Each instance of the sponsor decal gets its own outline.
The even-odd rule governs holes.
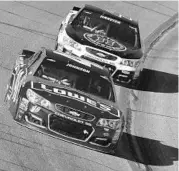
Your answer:
[[[121,44],[117,41],[111,38],[107,37],[106,36],[94,33],[94,34],[89,33],[85,33],[84,36],[84,38],[88,40],[90,42],[98,46],[114,51],[125,51],[126,49],[126,47],[125,46]]]
[[[84,68],[82,68],[78,66],[73,65],[68,63],[66,66],[79,70],[87,73],[90,73],[90,71]]]
[[[92,124],[88,122],[85,122],[81,120],[74,118],[68,116],[61,113],[54,113],[57,115],[61,117],[72,121],[77,123],[84,124],[88,126],[92,126]]]
[[[99,108],[104,111],[109,111],[110,113],[111,109],[110,106],[104,105],[106,104],[98,103],[96,101],[89,98],[81,95],[75,92],[72,92],[68,90],[63,89],[50,86],[44,84],[40,84],[31,82],[31,88],[34,89],[40,90],[44,90],[48,92],[53,93],[57,95],[63,96],[77,100],[82,102],[88,104],[97,108]]]
[[[101,15],[100,18],[113,22],[119,24],[121,24],[121,22],[115,19],[111,18],[110,18],[106,16]]]
[[[73,60],[77,61],[77,62],[86,66],[91,67],[91,64],[87,61],[84,60],[76,56],[73,56]],[[70,58],[71,58],[71,57],[70,56]]]
[[[55,114],[61,117],[75,122],[83,124],[84,122],[85,121],[79,120],[75,118],[70,117],[61,113],[57,113]]]
[[[84,58],[90,58],[98,61],[104,63],[113,65],[113,63],[111,61],[101,58],[98,57],[93,55],[85,54]]]

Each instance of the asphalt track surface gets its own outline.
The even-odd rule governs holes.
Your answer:
[[[177,2],[159,2],[74,2],[0,2],[0,102],[0,171],[125,171],[136,170],[173,171],[177,170],[178,152],[178,128],[178,70],[178,38],[177,25],[163,36],[150,51],[147,56],[144,67],[145,68],[141,79],[143,83],[135,91],[124,87],[117,87],[118,98],[121,99],[119,105],[125,113],[127,121],[125,132],[119,147],[117,156],[113,156],[97,152],[68,143],[28,129],[19,125],[14,122],[3,101],[6,85],[11,73],[11,69],[19,51],[24,48],[28,48],[32,50],[36,50],[43,46],[53,48],[58,28],[63,17],[73,5],[83,6],[84,3],[93,4],[110,10],[119,11],[123,14],[131,16],[135,19],[139,20],[141,31],[141,37],[144,39],[149,35],[161,24],[174,15],[177,11]]]

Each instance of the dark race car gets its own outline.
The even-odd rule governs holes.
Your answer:
[[[71,57],[70,55],[42,48],[41,50],[35,53],[27,50],[23,50],[20,56],[17,58],[10,81],[7,87],[7,92],[4,100],[9,103],[9,108],[14,120],[19,123],[33,129],[80,145],[100,151],[108,153],[113,153],[122,134],[124,125],[124,118],[122,113],[117,106],[117,101],[114,89],[113,82],[107,69],[83,59],[76,57]]]
[[[96,7],[90,5],[86,5],[82,8],[74,7],[68,14],[61,23],[55,45],[55,50],[62,51],[66,53],[70,52],[74,54],[79,57],[85,58],[89,60],[97,63],[108,68],[113,78],[114,83],[117,84],[123,83],[127,84],[137,80],[140,74],[142,68],[140,64],[143,59],[143,54],[140,36],[140,32],[138,23],[130,18],[127,18],[121,15],[117,15]]]

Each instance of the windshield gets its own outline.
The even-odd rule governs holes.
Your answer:
[[[85,10],[82,10],[80,14],[75,18],[71,24],[74,29],[78,29],[78,32],[80,29],[84,31],[91,32],[107,36],[107,37],[112,39],[117,40],[117,41],[132,47],[134,48],[138,48],[140,47],[140,43],[139,36],[138,28],[126,22],[114,19],[110,17],[98,14],[99,13],[92,12],[88,10],[84,9]]]
[[[56,61],[53,59],[48,58],[43,61],[35,73],[35,76],[42,77],[40,78],[46,79],[54,83],[56,83],[60,85],[70,87],[84,92],[90,94],[100,97],[104,99],[109,100],[114,102],[115,100],[112,86],[110,82],[106,76],[99,75],[97,72],[94,72],[72,63],[68,63],[61,61]]]

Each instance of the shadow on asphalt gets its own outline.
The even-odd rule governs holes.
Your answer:
[[[125,133],[124,133],[118,147],[117,153],[115,155],[116,157],[125,158],[125,159],[133,161],[147,165],[164,166],[173,165],[173,162],[178,160],[178,149],[173,147],[169,146],[163,144],[159,141],[146,138],[143,138],[132,135]],[[135,141],[139,146],[141,154],[142,157],[139,156],[137,152],[137,147],[131,142]]]
[[[155,92],[162,93],[177,93],[178,91],[178,75],[168,73],[154,70],[152,70],[144,68],[140,76],[139,85],[135,87],[135,88],[130,85],[121,85],[121,86],[132,89],[143,91]]]

